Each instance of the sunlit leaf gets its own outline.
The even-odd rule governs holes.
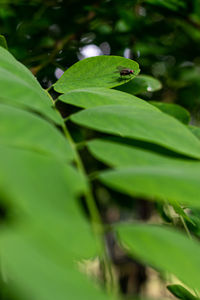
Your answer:
[[[68,69],[65,72],[62,76],[54,85],[56,91],[61,93],[65,93],[71,90],[92,87],[107,87],[111,88],[125,83],[133,78],[140,72],[138,64],[135,61],[118,56],[103,56],[99,56],[87,58],[76,63]],[[120,74],[117,68],[121,66],[134,70],[134,74],[130,76],[124,76],[127,78],[120,78]]]

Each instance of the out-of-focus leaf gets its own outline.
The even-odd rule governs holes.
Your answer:
[[[87,300],[91,300],[95,299],[100,300],[112,299],[112,297],[107,296],[102,290],[88,279],[85,274],[81,274],[78,270],[78,262],[76,267],[66,262],[69,257],[67,252],[65,252],[65,260],[59,263],[52,259],[49,255],[48,251],[44,251],[43,247],[40,240],[37,242],[28,235],[15,230],[13,231],[6,231],[1,237],[2,248],[1,251],[3,259],[3,263],[6,268],[6,274],[9,281],[11,281],[10,287],[12,287],[12,291],[19,297],[26,299],[31,296],[32,299],[42,300],[46,299],[53,300],[58,297],[61,300],[65,300],[66,298],[74,300],[80,299]],[[49,244],[48,241],[49,237],[45,236],[40,238],[46,239],[46,250],[50,247],[54,247],[54,245]],[[56,256],[61,256],[56,250],[54,254]]]
[[[178,11],[182,9],[185,9],[186,7],[186,3],[185,3],[181,0],[145,0],[145,2],[146,2],[153,5],[158,6],[159,6],[169,9],[173,11]]]
[[[68,142],[60,132],[51,124],[40,117],[29,112],[8,105],[0,104],[0,144],[9,145],[15,147],[25,148],[40,152],[44,154],[56,156],[66,162],[71,160],[75,157],[73,151]]]
[[[55,90],[61,93],[65,93],[71,90],[92,87],[107,87],[111,88],[116,86],[121,85],[130,80],[134,77],[139,73],[139,65],[135,61],[118,56],[99,56],[87,58],[78,62],[65,71],[65,72],[61,77],[54,85]],[[120,74],[116,67],[120,67],[120,66],[134,70],[134,74],[130,76],[125,76],[125,78],[120,78]]]
[[[170,103],[166,103],[153,101],[149,101],[149,103],[161,110],[163,112],[174,117],[184,124],[188,124],[190,120],[190,115],[188,111],[179,105]]]
[[[115,88],[118,90],[135,95],[147,92],[153,92],[161,89],[162,87],[162,86],[161,82],[157,79],[147,75],[140,75],[135,78],[135,79],[128,82],[121,86]]]
[[[5,37],[2,35],[0,35],[0,46],[6,49],[8,49],[7,43]]]
[[[2,226],[0,232],[1,250],[1,259],[3,271],[6,275],[9,284],[12,278],[11,282],[16,293],[25,297],[30,295],[34,299],[54,299],[59,295],[60,300],[68,298],[75,299],[107,299],[104,293],[89,283],[89,281],[80,274],[76,262],[77,259],[88,258],[96,254],[97,246],[77,201],[77,196],[87,188],[84,179],[73,168],[62,163],[57,160],[29,151],[0,146],[0,180],[1,190],[0,192],[1,200],[7,208],[12,221],[6,226]],[[76,288],[78,283],[79,289]]]
[[[131,255],[156,268],[162,271],[166,271],[172,273],[190,287],[200,289],[200,279],[199,274],[200,262],[200,258],[199,254],[200,250],[200,243],[195,240],[191,240],[181,233],[173,229],[161,226],[151,225],[123,224],[116,227],[121,241]]]
[[[79,206],[75,197],[86,189],[86,185],[84,179],[71,167],[66,165],[61,162],[50,157],[46,157],[34,152],[30,151],[0,146],[0,150],[1,156],[0,160],[1,170],[0,176],[1,188],[1,199],[6,199],[7,204],[12,204],[12,206],[8,205],[8,210],[10,206],[15,212],[15,207],[18,207],[19,216],[18,221],[22,224],[28,222],[29,226],[35,227],[36,232],[37,226],[39,235],[39,227],[43,228],[44,234],[50,235],[53,243],[54,239],[56,245],[59,243],[65,243],[65,233],[71,238],[70,245],[67,246],[69,253],[73,248],[74,254],[84,252],[84,248],[80,252],[78,248],[74,247],[78,242],[75,238],[73,239],[71,235],[73,231],[75,232],[81,223],[80,218],[84,220],[80,211]],[[73,229],[68,224],[72,222],[75,222]],[[80,228],[86,228],[83,221]],[[89,246],[85,243],[85,250]],[[61,248],[65,246],[63,244]]]
[[[110,105],[133,105],[145,108],[151,109],[151,107],[154,111],[155,109],[145,101],[135,96],[124,93],[123,92],[110,89],[102,88],[89,88],[85,89],[81,89],[70,91],[67,93],[60,96],[59,99],[60,101],[80,107],[85,108],[89,108],[97,106]]]
[[[95,107],[84,110],[75,114],[70,117],[72,121],[80,125],[88,127],[92,129],[107,133],[118,135],[124,137],[146,141],[160,145],[179,153],[196,158],[200,158],[200,141],[189,131],[187,127],[174,118],[159,111],[146,108],[144,109],[137,106],[117,105],[109,105],[107,106]]]
[[[191,224],[195,226],[195,224],[190,216],[187,215],[184,210],[179,203],[175,202],[177,203],[173,203],[172,205],[174,209],[175,212],[186,221],[191,223]]]
[[[1,93],[0,98],[0,102],[2,102],[22,108],[31,110],[43,115],[54,122],[58,124],[63,124],[62,119],[58,112],[54,110],[53,105],[49,97],[47,92],[42,89],[40,85],[28,69],[16,60],[8,51],[1,47],[0,48],[0,87]]]
[[[171,284],[173,285],[168,285],[167,288],[173,295],[180,299],[185,300],[195,300],[200,299],[196,297],[190,293],[187,289],[182,286],[178,284]]]

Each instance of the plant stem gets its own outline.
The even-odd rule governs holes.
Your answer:
[[[108,292],[110,292],[114,289],[114,285],[115,287],[114,281],[110,259],[107,251],[104,239],[104,227],[102,223],[101,218],[92,193],[92,189],[91,185],[88,180],[87,185],[87,189],[85,193],[86,202],[87,204],[91,219],[92,227],[95,235],[100,242],[101,252],[102,250],[104,260],[104,264],[106,283]],[[77,168],[79,170],[80,174],[87,178],[87,174],[86,173],[79,154],[76,148],[76,145],[73,140],[68,130],[66,125],[64,123],[63,128],[63,130],[65,135],[74,151]]]

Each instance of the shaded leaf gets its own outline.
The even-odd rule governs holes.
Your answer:
[[[146,0],[144,1],[150,4],[163,7],[169,9],[173,11],[177,11],[185,9],[187,7],[185,3],[181,0]]]
[[[118,90],[135,95],[147,92],[153,92],[161,89],[162,87],[162,86],[161,82],[157,79],[147,75],[140,75],[135,78],[135,79],[128,82],[123,85],[116,88]]]
[[[8,49],[7,42],[4,36],[2,35],[0,35],[0,46],[6,49]]]
[[[159,102],[153,101],[149,101],[149,103],[161,110],[163,112],[174,117],[184,124],[188,124],[190,121],[190,115],[188,111],[181,106],[176,104],[168,103]]]

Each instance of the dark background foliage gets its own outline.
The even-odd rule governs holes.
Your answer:
[[[9,49],[22,63],[29,67],[39,80],[43,87],[48,87],[51,83],[55,82],[60,74],[60,69],[64,70],[80,59],[93,54],[118,55],[134,59],[140,64],[141,74],[148,74],[158,78],[164,83],[164,88],[153,95],[149,93],[142,96],[155,100],[178,103],[192,111],[198,119],[198,111],[200,104],[200,86],[199,82],[200,66],[200,57],[199,53],[200,47],[200,5],[198,0],[177,1],[173,0],[158,1],[154,0],[129,0],[125,1],[117,0],[85,1],[73,0],[48,0],[44,1],[36,0],[33,1],[2,1],[0,9],[0,32],[7,38]]]

